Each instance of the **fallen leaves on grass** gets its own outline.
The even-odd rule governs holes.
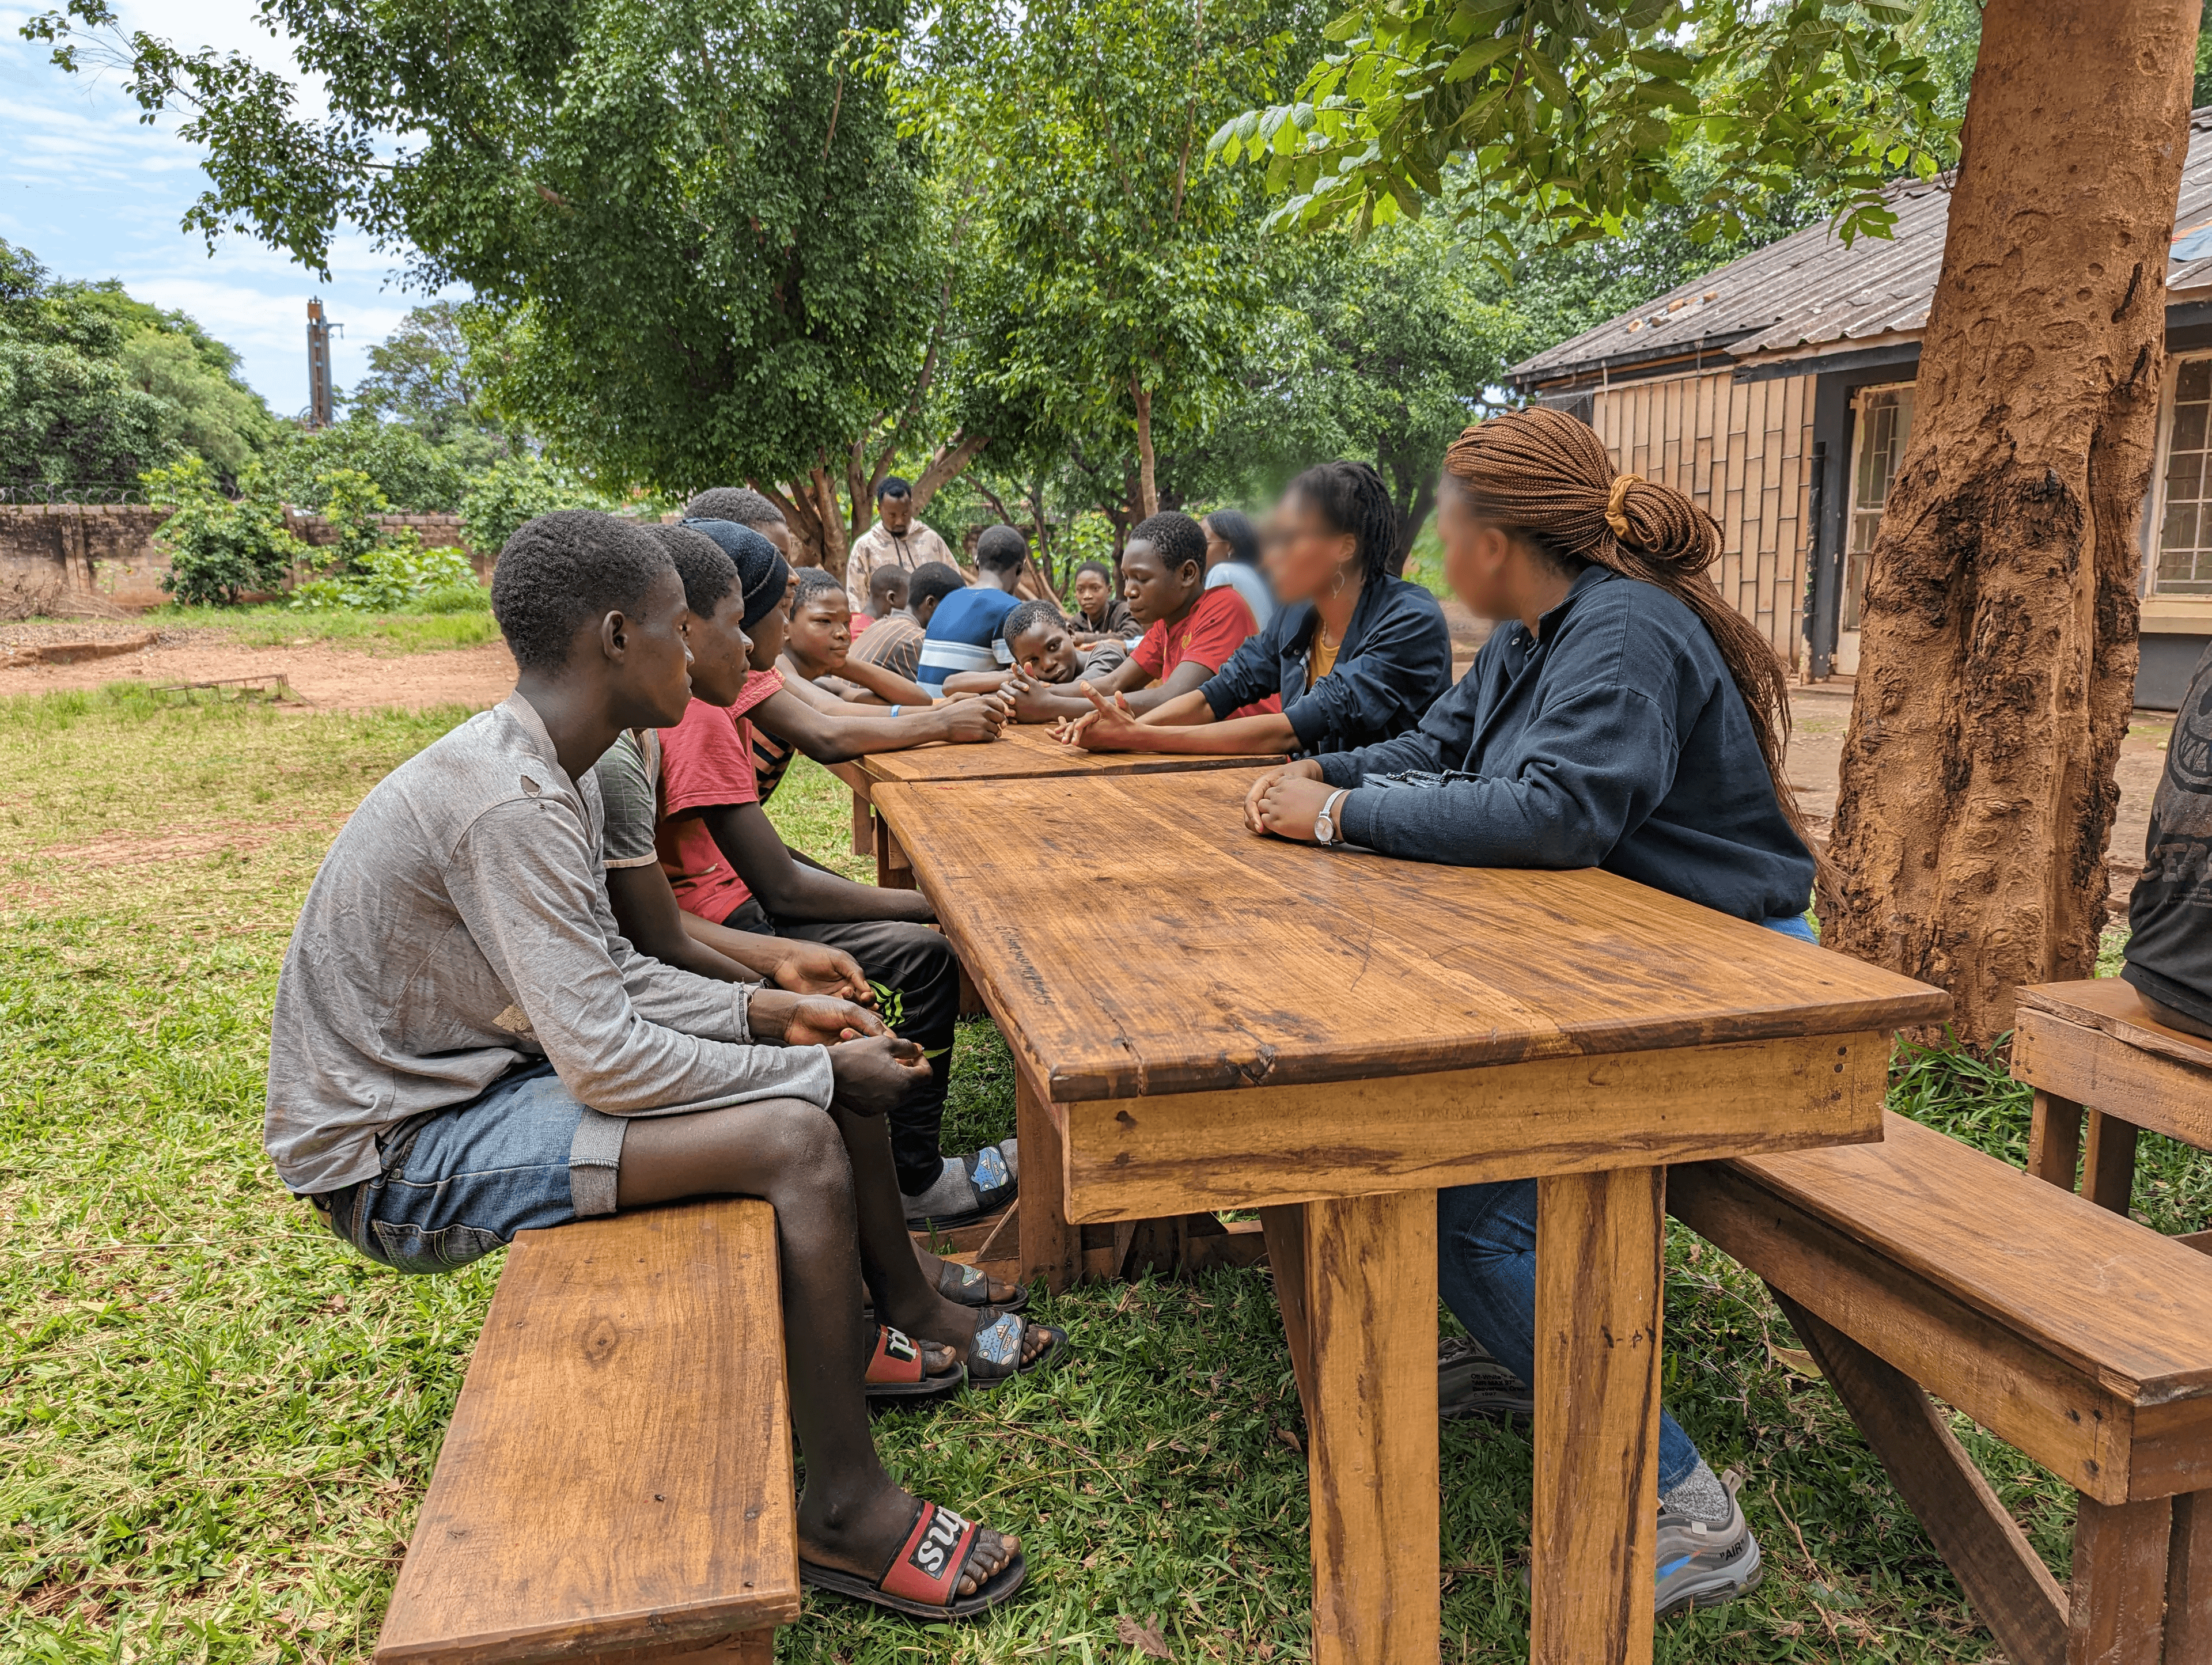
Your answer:
[[[1119,1641],[1135,1648],[1147,1657],[1169,1661],[1173,1656],[1160,1631],[1158,1615],[1152,1615],[1140,1626],[1132,1616],[1123,1613],[1117,1620],[1116,1635]]]

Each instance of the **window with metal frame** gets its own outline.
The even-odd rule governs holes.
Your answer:
[[[2154,592],[2170,594],[2212,594],[2212,468],[2208,460],[2208,423],[2212,422],[2212,357],[2180,360],[2175,368],[2160,484],[2160,508],[2154,582]]]

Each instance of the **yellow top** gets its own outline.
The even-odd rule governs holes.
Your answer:
[[[1310,653],[1309,689],[1331,672],[1336,661],[1341,643],[1332,645],[1327,641],[1325,632],[1317,626]]]

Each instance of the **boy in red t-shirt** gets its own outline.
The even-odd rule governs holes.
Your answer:
[[[1124,694],[1129,708],[1139,714],[1205,684],[1258,629],[1249,608],[1232,587],[1205,588],[1206,536],[1196,520],[1177,512],[1163,512],[1141,521],[1130,533],[1121,560],[1125,597],[1133,617],[1147,629],[1127,661],[1103,677],[1085,679],[1103,695]],[[1016,684],[1016,715],[1024,721],[1055,721],[1087,715],[1095,708],[1080,693],[1063,693],[1038,684]],[[1231,714],[1244,715],[1280,709],[1279,695]]]

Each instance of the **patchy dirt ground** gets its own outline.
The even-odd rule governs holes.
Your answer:
[[[513,659],[501,641],[441,652],[380,653],[323,642],[270,647],[243,647],[213,630],[170,630],[142,653],[66,665],[32,665],[0,668],[0,696],[97,687],[118,680],[136,680],[160,685],[246,678],[281,678],[302,708],[343,711],[459,704],[477,709],[495,703],[512,690],[516,675]],[[106,639],[105,622],[15,626],[0,629],[0,641],[43,645],[51,641]]]

